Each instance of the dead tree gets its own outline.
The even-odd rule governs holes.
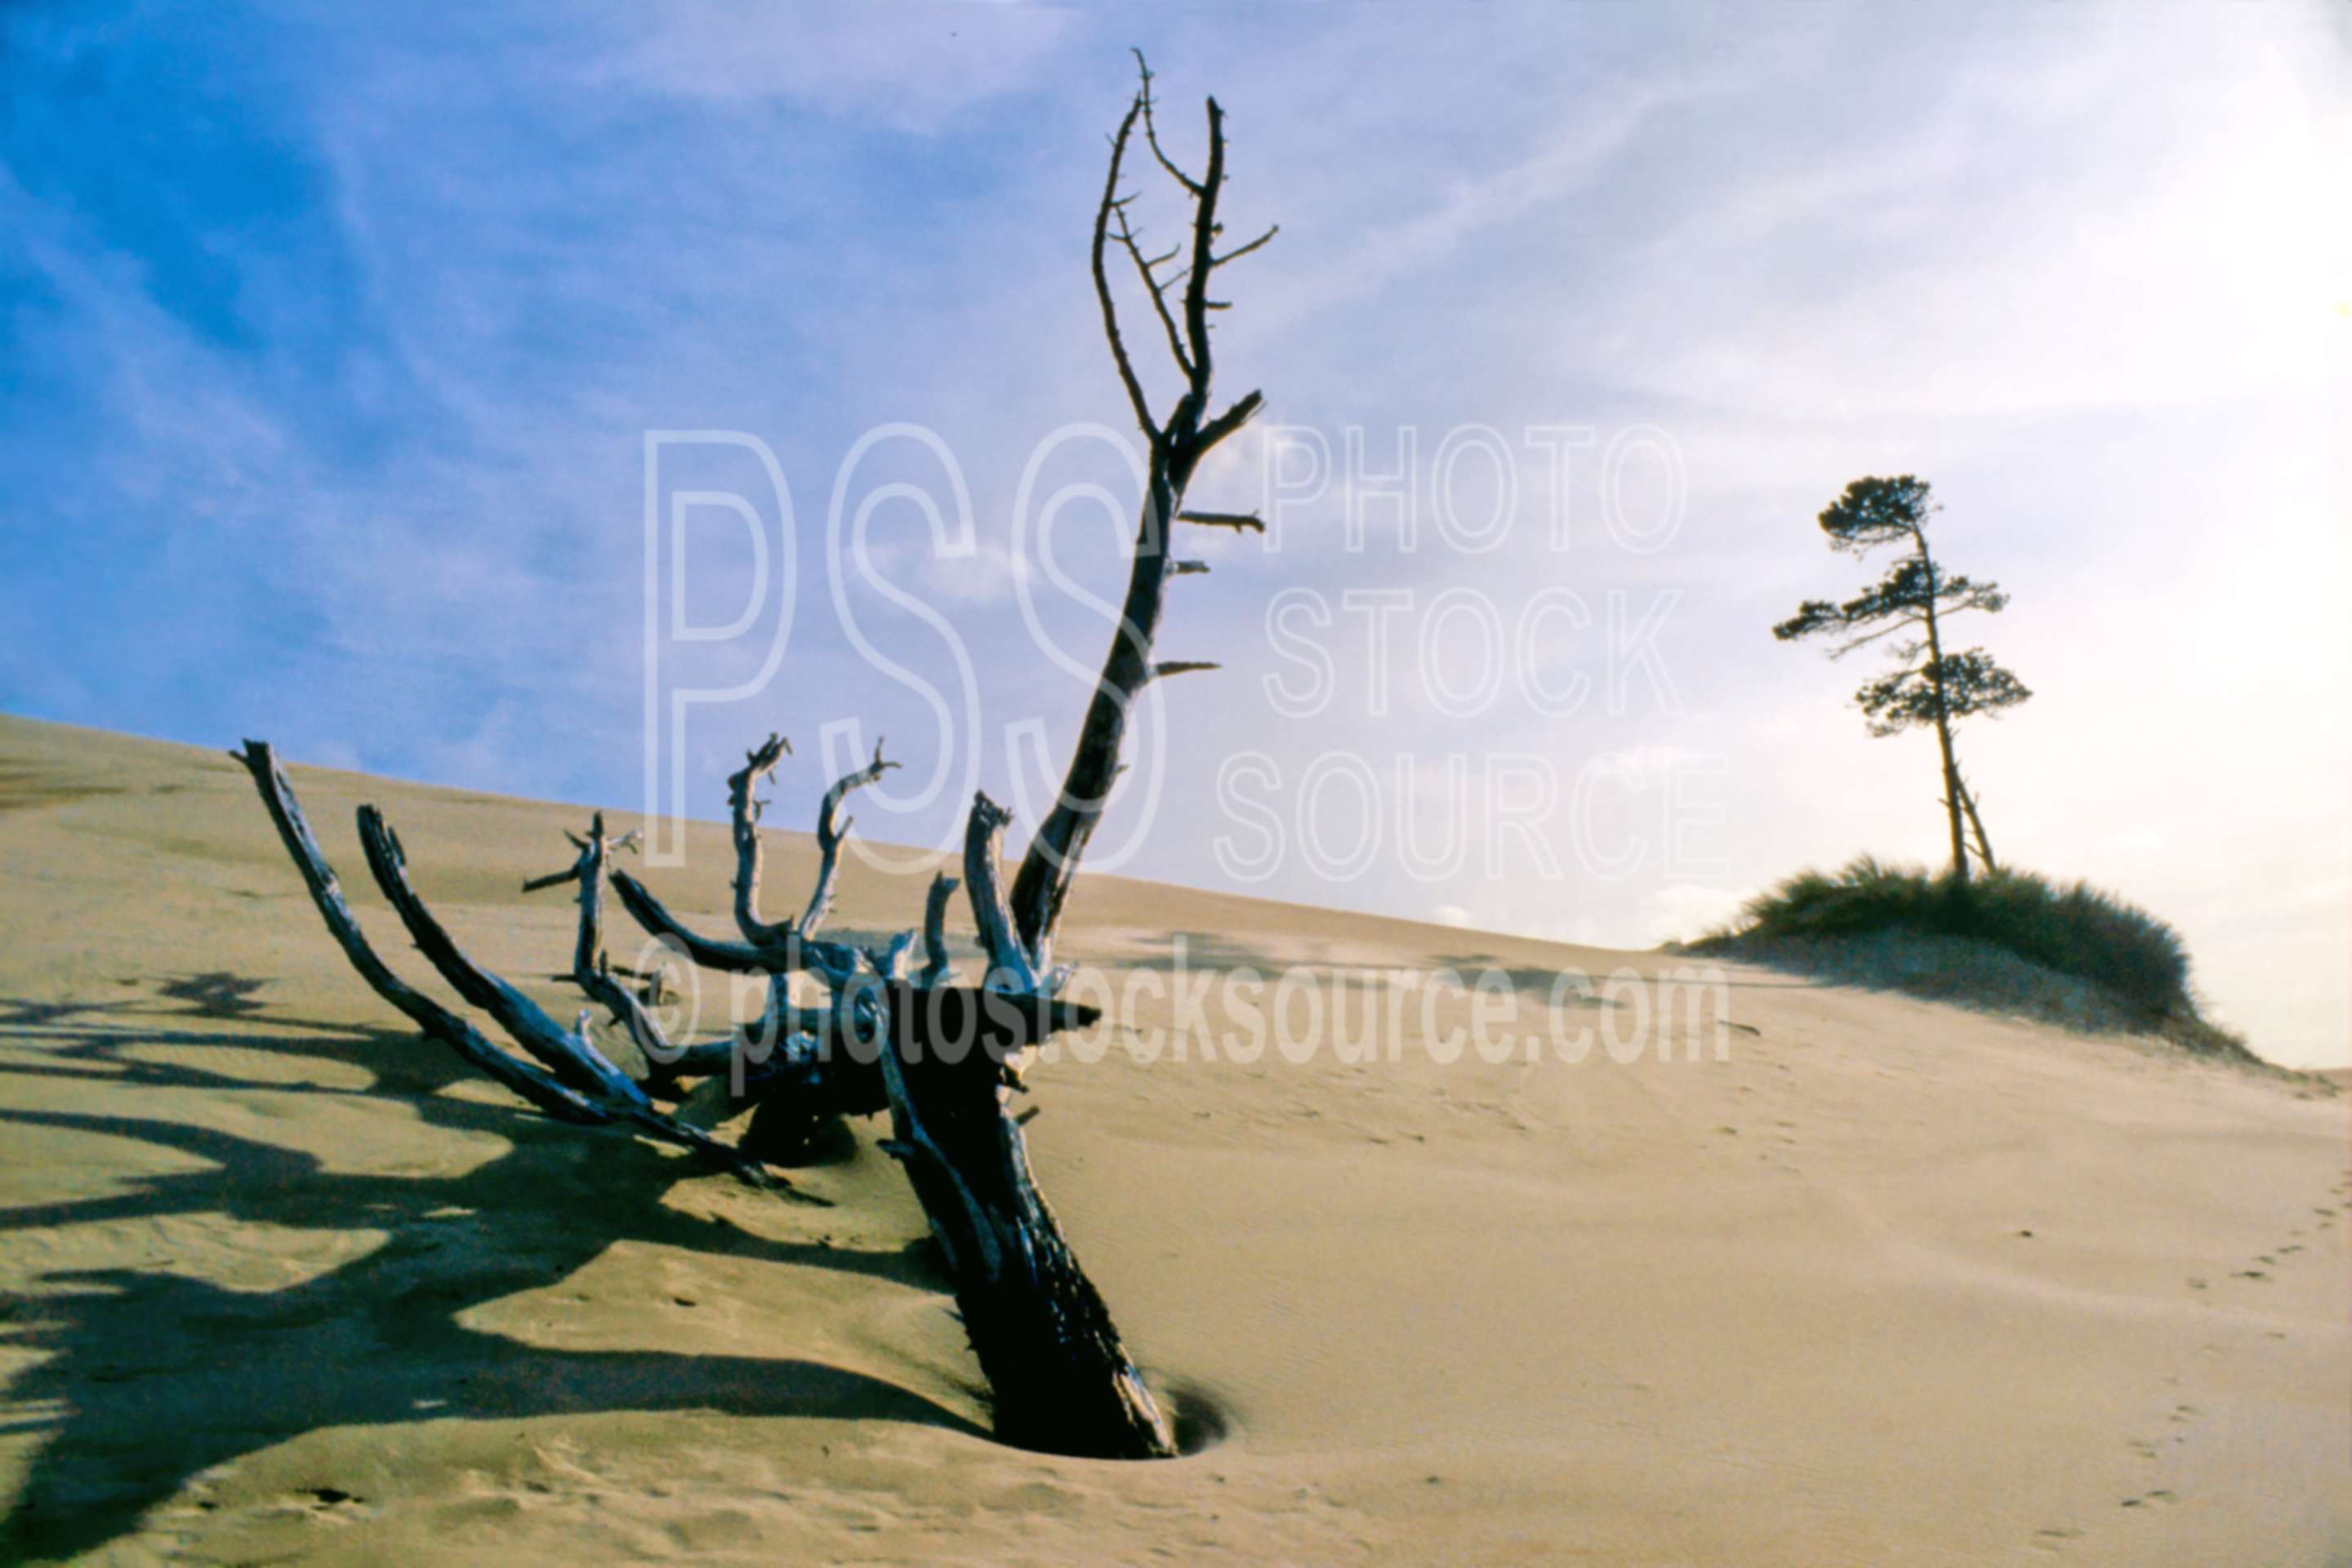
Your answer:
[[[789,1163],[832,1117],[888,1113],[887,1151],[900,1161],[927,1220],[992,1397],[998,1435],[1024,1447],[1096,1458],[1167,1458],[1176,1439],[1034,1181],[1021,1123],[1008,1107],[1038,1041],[1099,1016],[1055,995],[1068,973],[1052,964],[1055,933],[1084,848],[1108,802],[1134,699],[1153,678],[1213,665],[1152,658],[1167,578],[1206,568],[1168,556],[1171,521],[1256,529],[1255,517],[1179,510],[1199,460],[1261,406],[1255,391],[1211,418],[1210,278],[1273,237],[1217,252],[1226,152],[1222,110],[1209,100],[1207,162],[1198,178],[1181,169],[1158,142],[1148,68],[1115,134],[1091,251],[1094,279],[1115,368],[1150,446],[1150,477],[1125,604],[1058,802],[1034,835],[1010,890],[1001,876],[1000,845],[1010,814],[977,795],[966,822],[961,880],[939,875],[929,889],[920,931],[924,962],[914,966],[915,929],[866,945],[821,935],[834,901],[847,796],[897,765],[881,755],[831,784],[818,810],[819,871],[800,915],[772,921],[762,914],[759,784],[790,750],[772,734],[730,779],[734,937],[698,932],[611,859],[628,841],[608,837],[600,814],[572,843],[572,866],[525,884],[525,892],[576,883],[579,915],[570,980],[608,1019],[643,1069],[626,1073],[598,1046],[587,1010],[567,1030],[508,982],[473,963],[409,881],[401,841],[373,805],[359,808],[359,834],[371,871],[418,950],[464,1001],[486,1013],[531,1059],[521,1060],[397,977],[360,930],[268,745],[250,740],[240,754],[331,931],[364,980],[420,1027],[549,1115],[580,1126],[614,1126],[678,1147],[752,1184],[791,1190],[768,1163]],[[674,1041],[604,950],[602,893],[608,882],[629,914],[678,960],[703,969],[766,977],[762,1015],[719,1040]],[[1169,416],[1155,421],[1120,329],[1108,263],[1113,242],[1132,262],[1184,385]],[[1139,123],[1153,159],[1191,204],[1188,244],[1148,258],[1118,184]],[[686,1081],[724,1076],[728,1098],[751,1107],[747,1134],[733,1145],[662,1108]],[[947,954],[946,915],[959,888],[970,906],[985,969],[975,984],[958,984]],[[795,1001],[797,975],[822,999]]]

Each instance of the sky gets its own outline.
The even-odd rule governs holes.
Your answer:
[[[1263,388],[1266,411],[1203,466],[1191,504],[1265,515],[1269,533],[1183,541],[1213,571],[1175,582],[1159,650],[1223,666],[1156,684],[1092,868],[1462,925],[1632,948],[1697,934],[1781,876],[1859,855],[1932,862],[1945,843],[1932,739],[1871,739],[1848,696],[1880,666],[1773,642],[1772,623],[1877,571],[1827,551],[1812,519],[1854,477],[1914,472],[1935,486],[1939,559],[2013,595],[1968,630],[2035,691],[2025,707],[1962,730],[1959,752],[2003,860],[2111,889],[2179,927],[2210,1005],[2274,1060],[2352,1061],[2352,627],[2346,429],[2352,428],[2352,12],[2336,4],[1067,7],[1008,5],[278,7],[14,5],[0,20],[0,709],[214,746],[260,735],[295,760],[566,801],[717,816],[725,773],[771,728],[794,739],[770,820],[804,826],[826,775],[882,738],[905,765],[856,811],[868,852],[953,842],[975,787],[1035,822],[1067,752],[1122,580],[1140,444],[1104,347],[1087,264],[1108,142],[1148,53],[1170,153],[1197,162],[1208,93],[1229,115],[1229,237],[1281,233],[1219,276],[1218,397]],[[1179,193],[1144,166],[1128,179],[1149,239],[1181,235]],[[1159,407],[1174,385],[1132,289],[1125,320]]]

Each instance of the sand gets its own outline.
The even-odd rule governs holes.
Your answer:
[[[782,1202],[621,1137],[554,1127],[415,1037],[345,969],[235,763],[197,750],[0,720],[0,1491],[11,1511],[0,1559],[307,1563],[691,1561],[784,1563],[2325,1563],[2352,1557],[2352,1331],[2347,1331],[2347,1102],[2315,1084],[1751,968],[1727,971],[1728,1034],[1654,1018],[1641,1059],[1433,1060],[1414,1008],[1370,1061],[1139,1058],[1149,1036],[1114,1032],[1034,1073],[1038,1174],[1139,1359],[1207,1439],[1163,1465],[1089,1464],[1000,1447],[905,1184],[863,1123]],[[1339,973],[1494,962],[1539,983],[1564,967],[1654,974],[1686,959],[1594,952],[1096,878],[1082,883],[1063,945],[1113,983],[1165,967],[1179,935],[1196,963],[1319,966],[1324,997],[1368,992]],[[362,871],[349,810],[373,798],[403,832],[420,886],[479,956],[564,1008],[571,906],[517,884],[569,858],[556,834],[584,811],[298,768],[295,782],[347,882]],[[709,824],[655,889],[719,929],[726,894],[724,829]],[[909,923],[919,885],[850,864],[836,922],[854,931]],[[430,978],[360,874],[353,902],[412,980]],[[770,886],[805,886],[807,841],[780,833]],[[1174,1021],[1174,1000],[1146,995],[1120,1023],[1146,1032]]]

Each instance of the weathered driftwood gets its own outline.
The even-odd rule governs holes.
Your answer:
[[[913,931],[820,970],[834,992],[826,1005],[791,1009],[795,1030],[744,1079],[758,1110],[740,1150],[658,1110],[647,1091],[595,1048],[585,1014],[568,1030],[509,983],[470,960],[408,879],[403,845],[373,805],[358,809],[359,834],[376,880],[419,950],[467,1003],[484,1011],[540,1065],[517,1061],[460,1018],[400,982],[366,942],[266,743],[248,741],[244,760],[332,933],[364,979],[425,1029],[550,1114],[579,1123],[617,1123],[691,1150],[761,1185],[773,1182],[759,1163],[763,1143],[795,1151],[825,1119],[889,1110],[894,1135],[885,1147],[902,1159],[938,1245],[976,1354],[996,1396],[999,1434],[1020,1445],[1097,1457],[1159,1457],[1173,1452],[1173,1437],[1032,1177],[1023,1131],[1006,1105],[1036,1044],[1056,1031],[1096,1023],[1097,1010],[1059,1000],[1012,932],[995,853],[1005,814],[978,796],[967,833],[967,879],[994,984],[975,988],[951,983],[944,921],[956,879],[935,877],[926,901],[922,976],[906,975]],[[598,884],[611,873],[601,814],[578,845],[574,867],[537,885],[577,881],[581,911],[571,979],[625,1023],[653,1068],[711,1047],[670,1042],[636,996],[614,979],[602,944]]]
[[[820,852],[820,866],[798,929],[804,937],[814,934],[830,915],[837,883],[839,848],[851,825],[851,819],[838,817],[839,807],[854,789],[877,782],[885,772],[898,767],[899,763],[883,759],[881,738],[877,738],[872,763],[838,779],[825,793],[820,805],[815,834]]]
[[[604,1057],[583,1029],[567,1030],[509,983],[475,964],[459,948],[407,880],[404,850],[375,805],[362,805],[356,815],[362,847],[374,878],[420,951],[468,1004],[488,1012],[504,1031],[568,1087],[617,1106],[650,1110],[652,1104],[641,1089]]]
[[[300,871],[325,923],[357,972],[374,990],[431,1037],[448,1045],[469,1063],[557,1120],[589,1125],[620,1122],[657,1140],[691,1150],[758,1186],[780,1184],[765,1170],[736,1151],[652,1108],[634,1088],[616,1092],[586,1055],[579,1055],[534,1032],[535,1043],[551,1051],[563,1065],[532,1066],[502,1051],[465,1020],[403,983],[373,950],[342,896],[339,880],[316,843],[290,786],[268,743],[248,740],[243,752],[230,753],[246,765],[290,857]],[[504,987],[494,976],[480,975],[483,982]],[[384,847],[398,856],[386,831]]]
[[[816,823],[821,868],[800,921],[768,921],[760,910],[763,850],[758,826],[765,807],[753,790],[791,750],[782,734],[771,734],[729,779],[730,833],[736,858],[733,913],[740,942],[706,936],[673,914],[635,878],[615,870],[611,880],[625,909],[658,941],[700,967],[768,976],[768,999],[761,1016],[723,1041],[671,1045],[656,1068],[656,1081],[728,1073],[734,1094],[757,1104],[744,1147],[762,1159],[788,1164],[803,1159],[821,1128],[838,1117],[875,1114],[886,1106],[881,1080],[874,1062],[837,1049],[843,1032],[833,1006],[804,1006],[793,999],[792,976],[803,973],[835,987],[865,967],[882,973],[897,963],[887,953],[864,955],[854,945],[818,940],[814,933],[829,915],[837,882],[839,851],[850,824],[838,814],[845,796],[898,764],[884,760],[878,742],[872,762],[835,780],[823,797]]]
[[[646,977],[646,995],[622,983],[603,945],[602,901],[609,855],[615,850],[635,847],[641,837],[635,831],[614,837],[605,835],[603,813],[597,812],[585,837],[566,832],[578,855],[571,868],[524,882],[524,893],[576,882],[579,914],[572,969],[563,976],[605,1010],[609,1018],[623,1028],[646,1065],[646,1086],[650,1092],[665,1092],[682,1078],[711,1076],[726,1072],[734,1048],[725,1040],[698,1044],[669,1041],[646,1004],[658,995],[665,980],[661,969]]]
[[[898,763],[883,761],[878,742],[873,762],[835,782],[825,795],[819,813],[820,871],[803,920],[769,922],[760,915],[762,854],[757,826],[764,805],[751,793],[757,779],[768,775],[790,747],[781,735],[773,735],[747,755],[746,765],[730,777],[730,829],[737,858],[733,910],[740,942],[705,936],[677,918],[636,879],[616,869],[610,879],[625,909],[648,931],[700,967],[729,973],[783,975],[810,971],[828,979],[856,973],[858,956],[850,946],[816,940],[814,933],[830,911],[837,872],[838,848],[848,825],[835,823],[840,803],[853,789],[873,782]]]
[[[919,980],[926,985],[937,986],[947,979],[950,972],[950,962],[945,934],[945,918],[948,905],[960,884],[957,879],[940,873],[935,876],[927,896],[923,930],[926,960]]]
[[[1151,452],[1126,600],[1062,788],[1007,890],[998,852],[1009,814],[979,794],[967,817],[961,879],[935,877],[924,902],[921,969],[910,973],[918,932],[906,930],[875,947],[819,937],[835,902],[845,796],[896,765],[881,756],[832,784],[817,813],[818,873],[800,918],[771,921],[761,914],[761,805],[753,789],[791,749],[773,734],[730,778],[735,937],[708,936],[681,920],[610,858],[621,845],[594,819],[570,869],[526,882],[525,891],[577,882],[580,915],[570,979],[620,1026],[647,1065],[640,1081],[598,1050],[584,1011],[571,1029],[466,955],[408,880],[400,841],[372,806],[360,809],[360,830],[373,872],[418,947],[464,999],[486,1013],[536,1061],[520,1061],[394,975],[363,938],[266,745],[251,742],[242,755],[329,928],[367,983],[421,1027],[550,1115],[577,1124],[615,1124],[693,1151],[752,1181],[770,1182],[761,1161],[794,1159],[831,1117],[889,1112],[890,1139],[930,1229],[1008,1442],[1100,1458],[1168,1457],[1175,1438],[1034,1182],[1022,1126],[1009,1107],[1037,1042],[1098,1016],[1056,996],[1068,973],[1052,963],[1054,939],[1077,867],[1118,776],[1129,709],[1151,679],[1215,665],[1152,657],[1167,579],[1208,570],[1168,554],[1170,523],[1263,531],[1255,515],[1181,510],[1198,462],[1260,408],[1255,391],[1210,418],[1212,274],[1267,243],[1275,230],[1220,255],[1217,211],[1225,179],[1223,114],[1207,101],[1208,162],[1194,178],[1158,142],[1148,68],[1116,133],[1092,243],[1092,272],[1114,365]],[[627,912],[670,952],[701,969],[768,977],[763,1016],[722,1041],[672,1041],[604,952],[601,892],[608,879]],[[1114,242],[1132,262],[1184,386],[1171,413],[1155,417],[1121,334],[1107,264]],[[1118,184],[1139,123],[1153,158],[1191,204],[1187,243],[1147,258]],[[656,1107],[685,1078],[718,1075],[755,1107],[742,1146],[732,1147]],[[961,886],[972,914],[984,967],[978,985],[956,984],[945,935],[948,906]],[[803,1004],[792,990],[803,974],[824,999]]]
[[[782,733],[773,733],[747,755],[745,766],[729,778],[731,832],[738,862],[733,904],[735,921],[747,943],[757,951],[779,947],[793,934],[790,921],[771,924],[762,920],[759,911],[761,856],[757,824],[764,806],[751,793],[761,777],[771,777],[778,759],[791,748]]]
[[[1008,1110],[1032,1042],[1059,1026],[1055,1003],[1034,984],[1019,993],[986,990],[966,995],[999,1022],[1031,1008],[1028,1030],[1008,1037],[987,1026],[912,1026],[903,1009],[940,1002],[955,993],[878,987],[873,1016],[897,1045],[877,1053],[889,1102],[893,1137],[883,1146],[902,1162],[949,1270],[968,1335],[995,1396],[995,1427],[1001,1437],[1024,1447],[1113,1458],[1164,1458],[1176,1452],[1174,1434],[1129,1357],[1101,1297],[1078,1264],[1033,1177],[1021,1123]],[[967,884],[994,976],[1035,975],[1035,954],[1016,952],[995,866],[1003,817],[982,795],[975,799],[967,831]]]

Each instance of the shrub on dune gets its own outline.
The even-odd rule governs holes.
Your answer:
[[[2200,1018],[2189,987],[2189,960],[2180,935],[2163,920],[2083,881],[2063,884],[2029,871],[2002,868],[1966,880],[1861,856],[1833,874],[1810,869],[1790,878],[1746,905],[1743,924],[1710,937],[1710,944],[1770,945],[1905,933],[1986,943],[2038,967],[2095,984],[2133,1019],[2199,1048],[2242,1050],[2232,1039]]]

